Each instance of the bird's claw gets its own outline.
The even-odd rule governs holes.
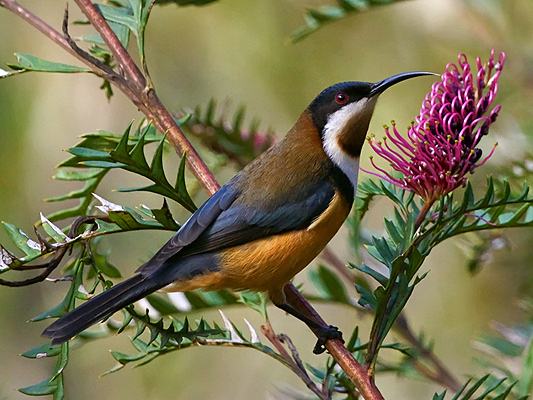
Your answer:
[[[330,325],[326,327],[321,327],[317,333],[318,339],[313,351],[314,354],[322,354],[326,349],[325,345],[328,340],[333,339],[339,339],[344,343],[342,336],[342,332],[338,330],[335,326]]]

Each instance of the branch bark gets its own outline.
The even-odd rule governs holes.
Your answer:
[[[341,340],[335,339],[327,341],[325,346],[331,355],[350,378],[365,400],[384,400],[384,398],[378,389],[375,384],[374,377],[370,374],[368,369],[355,360],[353,356],[346,348]],[[319,324],[323,326],[328,326],[324,320],[296,288],[292,283],[288,283],[284,289],[285,295],[289,303],[299,311]]]
[[[153,89],[146,86],[146,81],[134,62],[103,17],[89,0],[76,0],[77,4],[106,42],[125,75],[116,74],[110,82],[131,100],[139,110],[145,114],[154,124],[157,129],[167,133],[169,140],[180,155],[186,154],[188,167],[204,187],[209,194],[216,192],[220,187],[207,167],[185,136],[169,112],[163,105]],[[95,74],[104,78],[108,78],[105,72],[75,51],[70,45],[66,37],[60,33],[40,18],[14,0],[0,0],[0,6],[12,12],[27,22],[92,70]]]

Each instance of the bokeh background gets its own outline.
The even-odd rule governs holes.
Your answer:
[[[300,43],[287,44],[289,34],[303,24],[303,10],[324,4],[319,0],[223,0],[203,8],[167,6],[154,8],[147,32],[147,57],[154,84],[163,102],[173,111],[206,103],[211,98],[247,106],[248,117],[259,116],[263,128],[272,127],[281,138],[316,94],[331,84],[346,80],[377,81],[392,74],[413,70],[443,71],[446,64],[457,60],[458,53],[466,53],[472,63],[478,55],[487,60],[492,49],[507,52],[507,63],[501,78],[497,102],[504,107],[484,146],[488,150],[496,140],[500,145],[489,163],[477,172],[474,181],[483,189],[486,175],[525,158],[531,149],[533,90],[533,4],[530,0],[417,0],[376,8],[323,28]],[[41,213],[55,212],[60,205],[41,201],[73,189],[64,182],[51,180],[56,165],[68,156],[62,150],[75,144],[79,135],[101,129],[121,133],[130,121],[142,116],[119,92],[108,103],[94,75],[28,74],[0,80],[0,220],[11,222],[29,232]],[[414,329],[435,340],[435,352],[463,382],[468,374],[483,374],[475,358],[483,355],[472,348],[472,339],[490,331],[491,320],[513,325],[524,317],[516,302],[531,291],[531,229],[505,232],[508,245],[491,253],[481,271],[473,277],[467,270],[464,237],[442,244],[431,256],[423,269],[431,271],[407,305],[407,312]],[[129,368],[98,380],[98,376],[116,364],[107,350],[135,352],[125,335],[92,343],[72,353],[65,383],[69,399],[123,398],[140,399],[222,399],[283,398],[282,390],[289,385],[304,391],[304,385],[279,363],[251,350],[220,348],[196,348],[178,352],[138,369]],[[45,380],[55,360],[27,360],[18,354],[45,342],[39,335],[47,323],[25,323],[32,317],[56,304],[65,293],[60,284],[47,283],[16,289],[0,287],[0,399],[24,399],[15,389]],[[67,54],[6,10],[0,9],[0,63],[15,62],[13,52],[28,53],[58,62],[75,63]],[[423,77],[394,87],[381,97],[370,131],[381,134],[381,125],[393,119],[405,126],[417,115],[422,100],[433,80]],[[169,237],[160,233],[147,240],[143,235],[129,234],[106,241],[112,249],[111,260],[127,277]],[[387,399],[429,399],[439,387],[422,380],[400,379],[393,375],[381,375],[377,381]],[[154,208],[160,205],[156,195],[115,193],[111,190],[138,184],[126,173],[115,172],[107,177],[97,193],[113,202],[133,206],[142,202]],[[304,360],[317,364],[326,360],[310,353],[314,340],[308,329],[292,318],[273,308],[269,313],[277,331],[295,338]],[[28,7],[59,30],[65,1],[23,1]],[[325,319],[347,332],[362,317],[350,310],[318,306]],[[364,227],[380,234],[383,213],[390,209],[385,202],[377,202],[364,222]],[[238,325],[244,316],[259,327],[261,318],[248,309],[232,308],[225,311]],[[344,229],[333,242],[340,258],[352,260]],[[223,183],[236,171],[227,168],[216,173]],[[363,338],[368,334],[370,318],[360,320]],[[221,324],[217,312],[202,315]],[[72,35],[81,35],[87,28],[73,27]],[[169,155],[167,165],[176,164],[178,160]],[[0,243],[10,242],[2,230]],[[296,279],[305,282],[305,272]],[[73,18],[79,17],[71,4]]]

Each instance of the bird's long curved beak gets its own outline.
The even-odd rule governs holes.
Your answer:
[[[411,78],[427,75],[432,75],[441,76],[438,74],[430,72],[417,71],[415,72],[408,72],[395,75],[373,84],[371,88],[370,97],[380,94],[387,89],[392,86],[398,83]]]

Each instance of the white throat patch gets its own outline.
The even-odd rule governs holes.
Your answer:
[[[339,144],[338,139],[340,134],[343,130],[354,118],[358,118],[361,114],[368,110],[368,100],[362,98],[362,100],[349,104],[341,109],[330,115],[324,128],[323,139],[323,147],[326,153],[330,158],[349,178],[353,186],[354,192],[357,186],[357,182],[359,166],[359,157],[355,158],[343,151]]]

